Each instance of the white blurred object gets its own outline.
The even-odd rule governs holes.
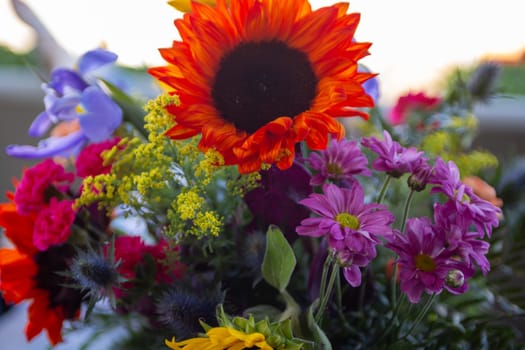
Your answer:
[[[73,66],[74,60],[70,54],[63,48],[51,34],[43,23],[27,4],[20,0],[11,0],[11,3],[15,12],[20,19],[31,27],[37,33],[36,49],[46,68],[49,71],[58,66]]]

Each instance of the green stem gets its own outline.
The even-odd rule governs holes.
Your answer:
[[[331,265],[331,269],[330,278],[329,280],[323,296],[320,300],[320,305],[317,311],[315,318],[317,324],[321,324],[323,314],[326,307],[330,298],[331,294],[334,284],[335,280],[338,275],[338,271],[339,267],[338,264],[332,262]]]
[[[321,300],[324,296],[326,288],[326,283],[328,272],[330,268],[332,260],[332,253],[329,251],[327,256],[324,262],[322,274],[320,283],[319,294],[319,299]]]
[[[377,201],[378,204],[380,204],[384,198],[386,194],[386,192],[388,188],[392,178],[392,176],[388,175],[387,176],[384,181],[378,198]]]
[[[411,203],[415,192],[414,190],[410,190],[410,191],[405,202],[404,210],[401,224],[401,228],[400,230],[403,235],[404,233],[407,219]],[[397,279],[398,265],[394,262],[393,274],[391,278],[391,299],[394,304],[397,303]]]
[[[387,327],[382,333],[380,337],[377,341],[378,345],[379,344],[381,340],[385,338],[390,332],[393,328],[396,323],[397,323],[396,318],[398,313],[401,308],[401,305],[403,305],[406,298],[404,294],[401,294],[398,299],[398,300],[395,305],[394,309],[390,318],[388,322],[387,321],[388,326]]]
[[[343,294],[341,286],[340,273],[340,269],[336,269],[337,274],[335,284],[336,285],[335,289],[337,308],[337,312],[340,319],[345,329],[350,330],[351,328],[343,313],[342,294]]]
[[[416,319],[409,330],[401,339],[406,339],[414,330],[419,324],[425,316],[431,307],[436,296],[436,294],[432,294],[427,300],[425,304],[417,316]]]
[[[410,190],[405,203],[403,216],[401,226],[401,230],[400,228],[401,233],[404,233],[404,231],[411,203],[415,192],[414,190]]]
[[[367,282],[368,266],[364,269],[364,270],[362,274],[362,283],[360,287],[359,293],[358,306],[358,312],[361,313],[363,312],[365,294]]]

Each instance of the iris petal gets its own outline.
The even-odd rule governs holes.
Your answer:
[[[78,63],[78,69],[80,74],[84,76],[93,71],[104,66],[116,61],[118,56],[114,53],[100,48],[86,52],[81,58]]]
[[[47,111],[43,111],[36,117],[30,126],[28,133],[30,137],[41,137],[50,128],[52,124],[52,120],[50,116]]]
[[[51,80],[49,84],[50,87],[55,90],[61,95],[66,94],[72,90],[77,91],[81,91],[87,87],[88,85],[80,75],[76,72],[72,70],[63,68],[59,68],[54,70],[51,74]]]
[[[79,131],[63,137],[51,137],[40,141],[38,146],[22,145],[8,145],[5,152],[10,156],[26,159],[30,159],[45,158],[57,156],[69,156],[75,153],[81,145],[85,143],[88,139]]]
[[[85,113],[81,114],[79,118],[79,122],[83,133],[90,140],[94,142],[100,142],[110,137],[114,131],[122,122],[122,111],[118,105],[108,96],[102,91],[95,87],[88,87],[83,93],[81,99],[81,103],[85,110]]]

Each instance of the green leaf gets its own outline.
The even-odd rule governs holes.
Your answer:
[[[296,259],[293,251],[280,229],[272,224],[267,231],[266,244],[266,248],[261,269],[264,278],[268,283],[282,292],[284,291],[288,284],[296,264]]]
[[[324,332],[316,322],[313,314],[313,310],[318,307],[315,302],[307,311],[307,324],[313,335],[317,345],[318,349],[327,350],[332,350],[331,344],[328,338]],[[315,301],[318,302],[318,300]]]
[[[253,315],[255,319],[263,319],[267,317],[270,321],[277,321],[282,313],[279,309],[274,306],[270,305],[257,305],[244,310],[243,315]]]

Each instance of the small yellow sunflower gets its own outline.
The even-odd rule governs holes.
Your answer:
[[[169,3],[168,4],[172,6],[176,9],[182,12],[190,12],[191,8],[191,0],[171,0],[167,2]],[[197,0],[198,2],[210,5],[213,5],[217,2],[214,0]]]
[[[267,343],[263,334],[257,332],[248,334],[242,332],[228,327],[215,327],[208,330],[206,334],[209,337],[195,338],[188,339],[177,343],[173,337],[171,341],[167,340],[164,342],[170,349],[175,350],[238,350],[247,349],[255,347],[262,350],[273,350],[273,348]]]
[[[373,106],[373,99],[366,94],[361,84],[374,75],[358,71],[358,60],[367,55],[371,43],[356,43],[353,37],[361,16],[356,13],[347,14],[348,4],[340,3],[313,11],[307,0],[231,0],[229,5],[223,0],[217,0],[216,5],[212,6],[193,1],[191,11],[175,22],[182,41],[174,41],[172,47],[159,50],[162,56],[170,65],[150,68],[149,73],[166,84],[180,97],[181,104],[169,106],[168,111],[174,116],[175,126],[166,133],[172,139],[183,139],[201,134],[199,148],[203,151],[215,148],[223,157],[227,165],[237,164],[241,174],[259,170],[262,164],[276,164],[281,170],[290,167],[294,159],[296,143],[304,141],[310,149],[321,150],[327,147],[329,136],[340,138],[344,136],[344,127],[334,118],[352,116],[368,117],[360,108]]]

